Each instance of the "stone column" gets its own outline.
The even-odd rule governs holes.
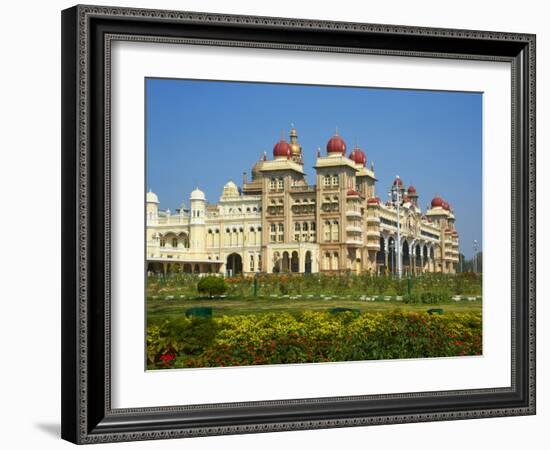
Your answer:
[[[300,248],[298,252],[299,264],[299,273],[305,273],[305,250],[302,248]]]

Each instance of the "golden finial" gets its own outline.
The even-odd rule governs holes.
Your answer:
[[[293,123],[291,123],[291,127],[290,136],[292,138],[296,138],[297,136],[297,131]]]

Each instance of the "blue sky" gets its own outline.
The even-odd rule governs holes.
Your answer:
[[[472,240],[481,242],[482,218],[482,94],[475,93],[251,83],[161,79],[146,79],[146,114],[147,186],[159,196],[162,208],[177,209],[183,201],[188,205],[190,192],[196,187],[202,189],[211,203],[217,202],[225,183],[231,179],[241,186],[243,170],[249,174],[252,166],[264,152],[272,159],[272,148],[283,132],[286,140],[292,123],[296,126],[303,151],[309,182],[314,183],[314,164],[318,146],[324,155],[326,143],[336,129],[346,142],[349,151],[357,144],[367,153],[368,166],[374,160],[377,179],[377,195],[385,201],[389,187],[396,174],[400,176],[406,185],[413,184],[418,192],[422,211],[437,193],[446,199],[455,210],[462,251],[469,258],[472,253]]]

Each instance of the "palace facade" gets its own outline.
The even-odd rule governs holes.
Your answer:
[[[250,180],[244,172],[241,188],[230,180],[225,186],[217,203],[209,203],[199,188],[190,193],[189,206],[184,204],[173,212],[160,209],[158,196],[150,190],[146,195],[146,236],[147,270],[153,272],[223,273],[227,275],[284,272],[305,273],[328,272],[369,272],[375,274],[395,273],[397,269],[397,225],[399,221],[403,274],[428,272],[455,273],[459,257],[459,242],[454,213],[448,202],[437,196],[433,198],[428,209],[422,213],[415,187],[405,185],[398,176],[393,182],[393,190],[400,194],[383,203],[376,195],[376,179],[373,162],[368,166],[365,153],[357,147],[347,154],[345,141],[337,133],[328,140],[325,156],[318,149],[315,165],[316,185],[307,183],[302,151],[296,128],[291,129],[289,142],[282,138],[273,148],[273,159],[268,159],[266,153],[253,165]]]

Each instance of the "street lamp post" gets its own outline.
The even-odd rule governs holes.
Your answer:
[[[478,244],[477,240],[474,240],[473,243],[473,272],[476,273],[477,273],[477,244]]]
[[[389,245],[390,254],[391,272],[392,277],[395,271],[395,243],[392,241]]]
[[[397,274],[398,278],[401,278],[402,274],[401,245],[400,228],[400,210],[401,196],[400,185],[396,182],[399,180],[399,176],[396,176],[396,179],[392,185],[389,195],[396,206],[397,210],[397,239],[396,244],[397,270]]]

